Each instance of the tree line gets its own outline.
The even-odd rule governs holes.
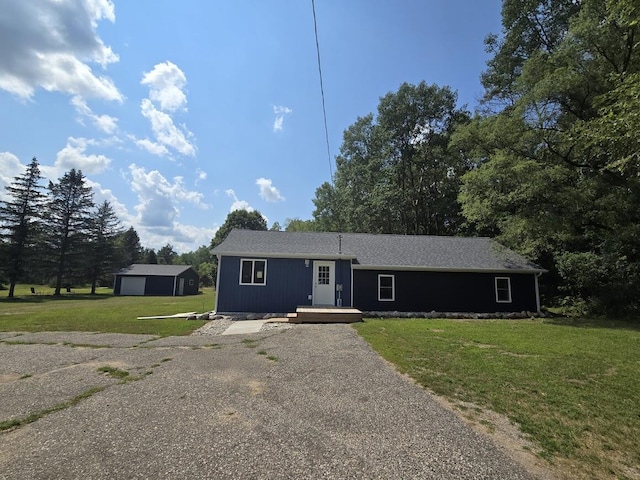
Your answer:
[[[112,273],[134,263],[186,264],[194,266],[201,276],[201,285],[213,284],[214,267],[209,249],[203,246],[194,252],[178,255],[170,243],[157,251],[142,247],[137,233],[133,227],[124,230],[110,202],[105,201],[98,205],[94,204],[93,193],[81,171],[73,169],[64,174],[57,182],[50,182],[44,188],[37,158],[33,158],[23,174],[14,178],[13,182],[6,187],[8,199],[0,204],[0,282],[8,285],[8,297],[14,297],[16,283],[50,284],[54,289],[54,295],[60,295],[64,288],[71,285],[90,285],[92,295],[100,285],[112,285]]]
[[[270,229],[293,231],[333,231],[406,234],[491,236],[550,271],[540,281],[546,304],[570,305],[594,313],[637,313],[640,309],[640,117],[640,4],[635,0],[504,0],[502,10],[503,34],[486,36],[485,46],[492,55],[481,78],[485,92],[475,114],[457,106],[457,93],[448,86],[406,83],[380,98],[377,112],[359,118],[345,130],[332,181],[321,184],[315,192],[312,220],[288,219],[282,228],[276,221]],[[29,275],[45,269],[58,287],[62,279],[81,274],[89,280],[105,268],[109,255],[92,255],[108,245],[128,257],[126,266],[135,255],[150,263],[157,261],[197,264],[208,281],[214,281],[217,267],[208,250],[222,242],[232,227],[267,230],[266,221],[259,212],[233,211],[207,247],[178,257],[169,245],[156,252],[140,248],[134,229],[122,232],[113,227],[108,202],[96,209],[84,189],[81,172],[72,171],[50,186],[47,201],[43,203],[28,172],[37,171],[37,164],[8,189],[13,200],[1,207],[3,230],[4,275],[10,282],[25,275],[23,258],[36,251],[41,258]],[[96,214],[67,218],[70,205]],[[90,246],[94,248],[87,254],[79,253]]]
[[[381,98],[376,113],[359,118],[345,131],[332,182],[325,182],[315,191],[313,219],[293,224],[301,229],[377,233],[492,236],[550,271],[541,278],[546,303],[570,304],[595,313],[639,312],[640,308],[640,124],[640,4],[634,0],[504,0],[502,11],[503,35],[489,35],[484,42],[492,56],[481,78],[485,92],[475,115],[456,107],[456,93],[446,86],[404,84]]]

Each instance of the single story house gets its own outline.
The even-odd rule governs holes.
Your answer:
[[[258,313],[277,313],[294,312],[297,306],[318,305],[354,307],[363,311],[436,312],[468,312],[483,313],[528,311],[540,312],[538,278],[545,270],[489,238],[341,233],[257,231],[233,229],[224,241],[212,250],[218,259],[216,310],[221,313],[247,312]]]
[[[137,264],[133,264],[128,267],[122,269],[114,274],[114,295],[180,296],[187,295],[196,295],[199,291],[199,276],[191,266],[181,265]]]

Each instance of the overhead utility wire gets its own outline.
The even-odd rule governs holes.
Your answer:
[[[323,85],[323,79],[320,56],[320,52],[318,38],[317,21],[315,7],[315,1],[311,0],[313,13],[314,26],[316,47],[317,53],[317,61],[319,74],[321,95],[322,101],[322,106],[324,121],[324,126],[327,150],[328,157],[329,163],[331,184],[333,182],[332,161],[329,140],[327,124],[327,119],[325,103],[325,97]]]

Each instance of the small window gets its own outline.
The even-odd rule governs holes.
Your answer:
[[[395,301],[395,276],[391,275],[380,274],[378,277],[378,301]]]
[[[511,289],[510,278],[506,277],[495,277],[495,283],[496,303],[511,303]]]
[[[189,279],[189,286],[194,286],[195,282],[194,279]]]
[[[266,260],[255,260],[241,259],[240,280],[240,284],[245,285],[266,285]]]
[[[321,265],[319,266],[318,267],[318,284],[321,285],[329,285],[330,283],[330,266]]]

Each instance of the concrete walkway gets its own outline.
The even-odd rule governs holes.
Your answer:
[[[529,480],[533,477],[486,436],[475,432],[427,392],[385,363],[349,325],[315,325],[301,324],[242,337],[217,335],[170,337],[75,333],[0,333],[0,423],[13,420],[20,425],[0,433],[0,480],[27,479],[262,479],[346,479]]]
[[[262,327],[268,320],[260,319],[262,320],[247,320],[237,321],[230,325],[221,335],[232,335],[245,334],[256,333],[260,331]]]

